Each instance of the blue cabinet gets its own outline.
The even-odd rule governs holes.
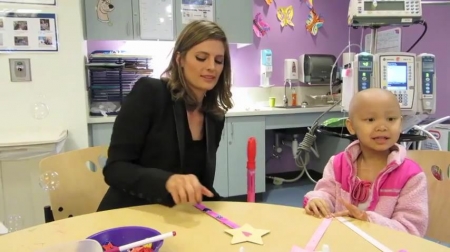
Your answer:
[[[84,0],[85,18],[85,22],[86,40],[133,40],[134,38],[133,10],[132,1],[129,0],[125,1],[114,1],[108,4],[106,1],[90,0]]]
[[[216,155],[216,170],[214,183],[214,187],[217,192],[223,197],[228,197],[228,154],[227,129],[227,125],[225,124],[222,134],[221,141],[218,149]],[[96,124],[90,124],[88,129],[89,135],[90,146],[109,146],[112,133],[113,123],[100,123]]]
[[[255,179],[256,193],[265,192],[265,116],[252,116],[250,117],[231,117],[227,119],[228,161],[228,191],[230,196],[247,195],[247,171],[246,167],[247,159],[247,145],[249,137],[255,137],[257,142],[257,149]]]
[[[216,155],[216,170],[215,174],[214,187],[217,192],[223,197],[228,197],[229,194],[228,189],[228,158],[227,125],[225,124],[222,134],[220,143]]]
[[[215,22],[222,27],[226,34],[229,42],[234,44],[238,43],[245,44],[249,44],[253,43],[253,0],[215,0],[215,17]],[[177,35],[179,35],[185,26],[182,22],[182,9],[181,11],[182,0],[173,0],[176,2],[175,9]]]
[[[97,146],[109,146],[110,144],[111,137],[113,128],[113,123],[101,123],[97,124],[89,124],[88,130],[89,138],[89,143],[90,147]]]
[[[227,117],[225,123],[220,144],[216,154],[216,170],[214,183],[214,187],[219,194],[223,197],[229,197],[243,195],[247,195],[247,171],[246,167],[247,161],[247,145],[249,137],[255,137],[257,142],[256,170],[255,183],[257,193],[265,192],[265,124],[266,120],[265,116],[247,116],[245,117]],[[90,146],[109,145],[113,127],[113,123],[89,124],[89,130]]]
[[[112,1],[109,3],[103,1],[93,0],[84,0],[85,20],[85,28],[86,40],[142,40],[140,32],[141,28],[140,19],[139,0],[132,0]],[[253,43],[253,0],[215,0],[215,8],[214,19],[224,30],[230,43],[250,44]],[[182,22],[182,11],[181,13],[182,0],[173,0],[174,6],[174,13],[176,36],[180,33],[185,26]],[[167,38],[156,38],[153,40],[167,40]]]
[[[229,43],[249,44],[253,43],[253,0],[216,0],[216,21],[222,28],[225,32],[227,36]]]

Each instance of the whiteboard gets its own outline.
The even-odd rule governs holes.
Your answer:
[[[376,53],[393,52],[401,52],[401,28],[395,28],[391,29],[382,31],[378,31],[376,36],[377,40]],[[371,34],[367,34],[365,37],[365,42],[364,49],[365,53],[370,51],[371,44],[370,46],[371,40]]]
[[[141,39],[148,40],[174,40],[174,20],[173,13],[174,11],[173,0],[139,0],[140,26],[140,35]]]

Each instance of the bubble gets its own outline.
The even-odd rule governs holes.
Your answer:
[[[8,230],[8,232],[12,232],[20,230],[23,228],[23,220],[21,216],[17,214],[12,214],[7,217],[6,223],[4,223]]]
[[[41,120],[47,117],[49,113],[49,109],[47,105],[45,103],[41,102],[37,102],[33,104],[32,109],[32,114],[35,119],[40,120]]]
[[[39,179],[39,183],[40,187],[46,191],[50,191],[54,190],[59,187],[59,176],[57,172],[49,171],[46,172],[40,175]]]
[[[47,98],[45,94],[39,93],[37,94],[36,94],[34,99],[35,101],[39,101],[43,102],[47,100]]]

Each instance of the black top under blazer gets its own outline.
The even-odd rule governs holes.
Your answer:
[[[185,149],[186,137],[186,128],[188,124],[185,105],[182,99],[175,101],[172,98],[166,82],[158,79],[143,77],[136,82],[132,90],[127,96],[115,121],[108,153],[108,159],[103,170],[105,181],[110,187],[99,206],[98,211],[149,204],[162,204],[168,206],[173,206],[174,202],[165,185],[169,177],[174,174],[185,174],[190,172],[184,168],[187,158]],[[203,198],[207,200],[220,200],[219,196],[213,187],[216,164],[216,154],[224,125],[224,117],[220,118],[211,114],[205,113],[205,121],[204,126],[206,141],[206,163],[201,171],[200,182],[214,194],[214,198]]]

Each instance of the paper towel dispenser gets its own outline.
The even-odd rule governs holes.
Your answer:
[[[304,54],[299,57],[299,81],[306,84],[311,85],[330,85],[330,78],[334,82],[336,78],[337,68],[339,67],[335,66],[332,73],[333,64],[336,62],[336,58],[334,55],[324,54]]]

